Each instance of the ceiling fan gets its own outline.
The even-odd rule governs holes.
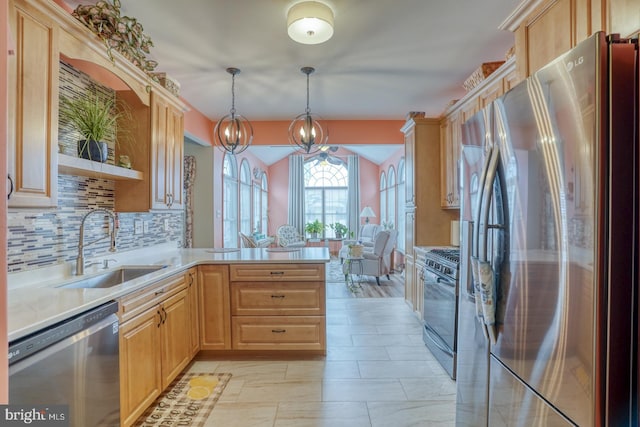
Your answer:
[[[322,149],[320,150],[322,151],[313,157],[316,159],[316,164],[320,164],[323,162],[327,162],[334,165],[340,165],[344,164],[344,161],[337,157],[330,154],[337,151],[339,147],[335,146],[331,146],[324,150]]]

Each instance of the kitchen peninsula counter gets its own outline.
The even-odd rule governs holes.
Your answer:
[[[232,249],[213,248],[205,249],[177,249],[167,245],[108,255],[89,260],[100,264],[103,259],[115,260],[107,271],[95,265],[85,268],[85,276],[72,276],[73,265],[69,263],[61,265],[8,275],[8,342],[14,341],[107,302],[112,301],[192,267],[201,265],[266,264],[286,264],[327,263],[330,259],[328,249],[323,247],[299,248],[295,250],[286,250],[278,248],[254,248]],[[141,266],[160,265],[165,267],[146,275],[109,288],[62,288],[62,286],[93,275],[127,266]]]

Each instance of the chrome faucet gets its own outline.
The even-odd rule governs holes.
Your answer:
[[[110,252],[116,252],[116,220],[114,215],[112,212],[105,209],[95,209],[85,214],[82,219],[79,234],[78,253],[76,261],[76,275],[84,275],[84,247],[93,244],[107,237],[106,235],[84,245],[84,228],[86,219],[91,215],[95,213],[102,213],[109,216],[111,220],[111,225],[109,234],[110,240]]]

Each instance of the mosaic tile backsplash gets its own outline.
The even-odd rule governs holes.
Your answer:
[[[83,216],[91,210],[100,208],[114,211],[115,201],[114,195],[115,181],[70,175],[58,175],[58,205],[56,209],[46,210],[20,209],[8,211],[8,272],[13,273],[68,262],[74,262],[78,252],[79,230]],[[118,213],[117,248],[119,252],[143,248],[175,241],[176,247],[182,246],[184,221],[182,212],[145,213]],[[61,61],[60,66],[60,96],[73,98],[90,93],[98,93],[107,97],[116,96],[113,90],[95,81],[88,75]],[[108,238],[109,226],[108,218],[97,214],[89,217],[85,223],[85,260],[108,254],[110,242]],[[79,137],[64,120],[59,123],[59,146],[62,152],[69,155],[77,155],[76,142]],[[149,233],[134,235],[134,220],[141,220],[149,223]],[[110,151],[108,163],[113,163],[113,142],[110,142]],[[164,231],[164,221],[169,220],[169,231]]]
[[[41,211],[27,210],[8,211],[8,273],[38,268],[65,262],[73,262],[77,256],[80,224],[83,216],[91,210],[101,208],[113,211],[115,202],[114,195],[115,181],[68,175],[58,175],[58,209]],[[182,212],[172,213],[144,213],[118,213],[117,248],[119,252],[143,248],[166,243],[175,242],[177,248],[183,245],[183,216]],[[108,234],[109,224],[107,217],[95,214],[89,217],[85,224],[85,259],[108,254],[110,239],[106,238],[88,246],[87,244]],[[149,222],[149,233],[134,235],[134,221],[138,219]],[[169,219],[169,232],[164,231],[164,219]]]

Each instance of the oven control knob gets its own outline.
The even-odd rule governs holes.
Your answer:
[[[447,267],[444,268],[444,273],[447,274],[451,274],[452,272],[451,268]]]

